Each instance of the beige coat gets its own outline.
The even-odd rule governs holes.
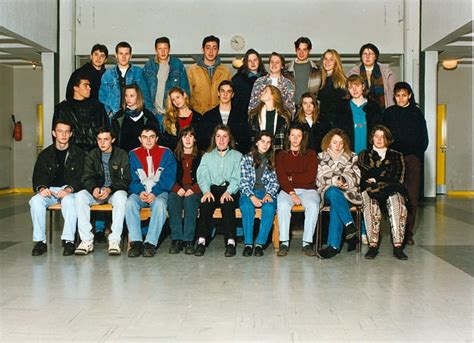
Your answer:
[[[191,108],[199,113],[203,114],[219,104],[218,93],[218,85],[224,80],[231,80],[231,71],[223,65],[218,65],[215,70],[212,80],[210,78],[207,69],[196,64],[193,64],[190,68],[189,66],[187,73],[190,85]]]

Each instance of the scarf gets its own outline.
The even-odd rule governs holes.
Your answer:
[[[367,79],[367,73],[364,65],[361,63],[360,70],[360,75],[365,81],[365,85],[368,90],[369,88],[369,99],[378,103],[381,108],[385,109],[385,104],[384,83],[380,68],[378,64],[379,63],[375,63],[370,77],[370,88]]]
[[[143,114],[143,111],[139,111],[136,109],[131,109],[128,107],[126,107],[125,112],[125,117],[129,117],[135,122],[139,120]]]

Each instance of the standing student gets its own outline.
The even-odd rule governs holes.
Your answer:
[[[217,125],[222,124],[229,126],[232,134],[235,139],[236,149],[245,154],[250,148],[250,135],[248,121],[246,112],[239,112],[238,108],[234,106],[234,87],[231,81],[225,80],[220,83],[218,90],[219,105],[204,114],[201,123],[201,127],[202,135],[205,140],[203,146],[207,148],[210,145],[212,132]]]
[[[298,111],[294,121],[302,126],[306,130],[308,137],[308,148],[316,151],[317,152],[321,152],[321,143],[324,136],[330,129],[330,125],[325,118],[320,116],[318,103],[312,93],[306,92],[301,97],[299,102]]]
[[[167,108],[163,119],[161,135],[161,144],[169,148],[173,151],[175,150],[178,142],[178,137],[181,130],[190,126],[194,128],[199,147],[202,151],[206,149],[205,140],[201,134],[201,127],[202,115],[193,109],[190,105],[189,97],[183,89],[175,87],[170,89],[167,98]]]
[[[158,145],[159,131],[155,126],[145,126],[140,134],[141,147],[132,150],[129,154],[131,181],[129,188],[130,195],[127,201],[125,214],[126,222],[129,232],[130,248],[128,252],[128,257],[137,257],[143,254],[144,257],[153,257],[156,252],[159,238],[164,224],[166,220],[168,196],[176,180],[176,161],[171,151],[167,148]],[[145,207],[151,207],[151,214],[149,227],[143,244],[142,232],[140,225],[140,210]]]
[[[112,125],[114,134],[117,138],[116,145],[128,152],[140,146],[141,144],[139,138],[140,134],[145,126],[154,126],[158,129],[159,124],[152,112],[151,112],[144,107],[144,101],[142,93],[139,87],[135,84],[124,86],[124,96],[122,100],[121,110],[112,118]]]
[[[380,124],[382,120],[380,107],[377,103],[371,100],[366,97],[368,91],[361,76],[357,75],[352,75],[347,80],[347,87],[349,91],[349,99],[345,100],[343,111],[339,115],[336,120],[336,127],[342,129],[348,135],[350,145],[356,154],[365,149],[367,149],[369,137],[369,134],[375,125]]]
[[[166,100],[169,90],[174,87],[178,87],[182,89],[188,94],[190,94],[190,87],[185,68],[183,62],[178,58],[170,55],[170,41],[168,37],[160,37],[155,40],[155,49],[156,55],[147,61],[143,69],[143,74],[149,90],[151,99],[153,106],[153,111],[161,125],[166,108]]]
[[[90,61],[74,71],[71,75],[68,82],[66,89],[66,99],[70,99],[73,98],[74,92],[74,84],[77,74],[83,75],[87,79],[90,81],[90,86],[91,90],[90,94],[90,98],[95,100],[99,100],[99,91],[101,83],[101,79],[105,71],[105,64],[108,58],[108,50],[106,46],[101,44],[95,44],[91,50],[90,57]]]
[[[291,214],[291,210],[294,205],[300,205],[304,206],[305,217],[304,222],[303,245],[302,252],[308,256],[315,256],[315,252],[313,248],[313,238],[317,221],[318,220],[320,199],[316,186],[316,177],[318,169],[318,160],[316,152],[307,148],[307,135],[305,130],[298,124],[294,124],[290,127],[287,148],[276,155],[276,170],[281,190],[277,197],[277,212],[280,231],[280,245],[278,256],[286,256],[289,251],[289,237]]]
[[[418,201],[423,158],[424,153],[428,145],[428,135],[426,123],[423,113],[417,105],[414,96],[411,86],[405,82],[397,82],[394,87],[394,98],[396,105],[390,107],[383,113],[383,122],[388,127],[392,134],[394,142],[391,148],[402,153],[405,165],[405,175],[404,184],[409,193],[408,214],[405,236],[406,243],[410,245],[414,244],[413,238]]]
[[[321,70],[319,66],[309,58],[312,48],[312,41],[307,37],[300,37],[294,42],[296,57],[297,58],[286,65],[286,69],[285,76],[289,78],[295,85],[294,103],[297,103],[301,97],[302,94],[308,92],[313,94],[315,98],[318,98],[318,92],[320,88],[322,79],[321,74]]]
[[[218,104],[217,91],[218,85],[224,80],[230,80],[232,75],[229,69],[222,64],[218,55],[220,46],[220,39],[212,35],[204,38],[202,44],[203,55],[199,57],[195,64],[188,68],[188,77],[190,85],[191,107],[200,113],[204,113],[214,107]]]
[[[394,101],[392,97],[393,93],[394,85],[396,81],[396,76],[390,68],[388,64],[383,64],[378,62],[379,56],[379,50],[373,43],[367,43],[360,48],[359,55],[361,63],[356,65],[348,72],[348,76],[355,75],[360,75],[364,81],[365,86],[368,91],[368,98],[377,103],[382,110],[393,105]]]
[[[240,199],[240,207],[242,215],[242,221],[244,236],[244,245],[243,256],[251,256],[253,252],[255,256],[263,256],[263,248],[267,241],[270,230],[274,219],[276,208],[276,198],[279,188],[278,182],[275,170],[274,155],[272,147],[272,134],[267,131],[261,131],[254,146],[252,147],[251,152],[243,157],[240,166],[241,170],[240,187],[241,196]],[[257,237],[255,241],[255,251],[253,246],[255,209],[261,208],[261,219]]]
[[[290,122],[290,114],[283,105],[281,93],[277,87],[270,85],[266,85],[260,95],[260,102],[255,109],[249,113],[251,143],[256,144],[256,138],[262,130],[270,131],[274,137],[273,146],[274,151],[279,151],[284,149],[286,138],[287,140],[288,129]]]
[[[115,48],[115,56],[118,64],[114,67],[106,70],[102,77],[101,84],[99,91],[99,99],[104,105],[109,118],[113,117],[119,111],[125,86],[135,83],[139,86],[143,96],[145,107],[152,112],[153,108],[148,87],[143,74],[143,70],[139,67],[131,64],[130,61],[132,57],[132,46],[127,42],[119,42]]]
[[[360,171],[357,165],[357,155],[351,151],[348,136],[340,129],[333,129],[323,138],[322,147],[323,151],[318,154],[319,162],[317,177],[317,184],[319,192],[323,201],[323,205],[327,204],[330,205],[330,216],[327,245],[324,249],[318,251],[319,257],[327,259],[333,257],[339,253],[343,239],[348,242],[348,251],[354,251],[359,241],[356,228],[349,208],[354,205],[360,205],[362,201],[358,188],[360,180]]]
[[[63,256],[73,255],[75,250],[74,239],[76,228],[77,218],[74,200],[75,195],[81,188],[81,179],[84,162],[85,152],[69,142],[73,132],[69,123],[58,119],[53,126],[52,134],[55,139],[53,144],[49,146],[40,153],[34,167],[33,176],[33,189],[36,193],[29,202],[33,228],[33,240],[35,244],[32,252],[32,256],[39,256],[47,252],[46,235],[46,209],[53,204],[61,203],[61,210],[64,220],[63,232],[61,238],[64,242]]]
[[[295,110],[294,92],[295,90],[293,82],[281,73],[285,66],[285,58],[280,54],[273,51],[269,58],[269,69],[270,71],[267,75],[259,77],[255,82],[252,89],[249,105],[248,112],[250,112],[256,108],[259,104],[261,95],[266,86],[271,85],[279,89],[283,101],[283,105],[287,112],[293,117]]]
[[[200,213],[196,235],[197,237],[197,244],[195,252],[195,256],[203,256],[212,230],[214,226],[213,214],[216,208],[221,208],[222,214],[222,222],[226,247],[225,252],[225,257],[231,257],[236,255],[236,225],[235,210],[238,205],[239,198],[240,164],[242,154],[236,150],[231,132],[228,126],[220,124],[214,130],[210,147],[207,153],[204,154],[197,172],[198,183],[203,193],[201,200]]]
[[[320,116],[329,122],[331,129],[336,127],[337,118],[343,110],[347,93],[346,83],[347,79],[345,75],[340,56],[336,50],[332,49],[327,49],[322,56],[322,78],[321,87],[318,94],[318,99],[320,103]]]
[[[103,127],[98,129],[97,138],[97,143],[98,147],[88,153],[85,159],[82,179],[83,189],[76,195],[75,199],[78,221],[78,229],[81,240],[81,242],[75,251],[75,255],[86,255],[94,250],[92,227],[90,223],[90,206],[99,204],[108,203],[112,205],[112,231],[108,237],[109,245],[108,251],[109,255],[121,255],[120,243],[125,215],[125,206],[127,199],[127,189],[130,182],[130,172],[127,152],[113,145],[115,139],[113,133],[110,128]]]
[[[193,242],[195,235],[198,210],[202,194],[197,181],[197,172],[201,159],[201,155],[197,147],[196,133],[193,127],[190,126],[180,131],[177,146],[175,150],[175,157],[177,161],[177,171],[176,182],[169,195],[168,202],[168,209],[172,243],[169,250],[169,254],[177,254],[184,248],[186,254],[190,255],[194,254],[194,249]]]

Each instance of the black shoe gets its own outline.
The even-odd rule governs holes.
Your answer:
[[[400,260],[406,260],[408,259],[407,255],[405,255],[401,247],[394,247],[393,250],[393,256]]]
[[[338,254],[338,250],[330,246],[318,251],[319,256],[324,259],[329,259],[337,255]]]
[[[414,242],[413,238],[407,238],[406,241],[406,245],[415,245],[415,240]]]
[[[203,256],[205,252],[206,248],[204,244],[198,244],[196,247],[194,255],[197,256]]]
[[[370,246],[367,252],[364,257],[367,259],[373,260],[378,254],[378,247],[376,247]]]
[[[94,236],[94,242],[97,243],[108,243],[107,237],[105,236],[105,232],[101,231],[100,232],[96,232]]]
[[[38,256],[42,255],[47,252],[47,244],[41,241],[40,241],[35,244],[33,249],[32,252],[32,256]]]
[[[225,251],[225,257],[232,257],[236,255],[236,248],[234,244],[227,244]]]
[[[245,258],[246,257],[252,256],[253,250],[252,246],[247,245],[244,249],[242,254]]]
[[[264,255],[263,247],[259,245],[256,245],[254,251],[254,256],[260,257]]]
[[[156,252],[156,248],[153,244],[147,243],[145,243],[144,246],[143,257],[154,257]]]
[[[356,250],[356,248],[359,242],[359,239],[357,235],[353,236],[347,240],[348,246],[348,247],[347,251],[350,252]]]
[[[184,251],[186,255],[193,255],[195,253],[194,246],[192,242],[186,242],[185,241],[184,246],[185,251]]]
[[[313,244],[308,244],[304,246],[303,245],[302,252],[307,256],[315,256],[316,254],[316,253],[313,247]]]
[[[72,242],[65,242],[63,252],[63,256],[69,256],[74,255],[75,251],[75,244]]]
[[[179,240],[173,240],[171,245],[169,249],[169,253],[172,254],[176,254],[180,253],[183,249],[183,241]]]
[[[279,256],[287,256],[289,251],[289,246],[285,244],[281,244],[279,248],[279,250],[277,254]]]
[[[130,244],[130,248],[128,252],[128,257],[134,258],[142,255],[143,253],[144,248],[143,246],[143,242],[139,241],[132,241]]]
[[[350,224],[346,226],[345,231],[345,240],[349,240],[353,237],[357,235],[357,230],[354,224],[352,223],[350,223]]]

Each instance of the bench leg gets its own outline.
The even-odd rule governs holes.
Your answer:
[[[358,208],[357,207],[356,214],[356,225],[357,233],[359,241],[357,245],[356,246],[356,251],[358,254],[361,250],[362,240],[361,242],[362,237],[361,232],[361,210]]]
[[[273,225],[272,243],[274,248],[274,251],[277,252],[279,251],[279,226],[277,217],[275,214]]]
[[[50,245],[52,243],[53,227],[53,212],[55,211],[49,211],[49,233],[48,237]]]
[[[321,210],[319,213],[318,220],[316,226],[316,242],[315,247],[316,251],[320,250],[322,247],[322,217],[323,213]]]

